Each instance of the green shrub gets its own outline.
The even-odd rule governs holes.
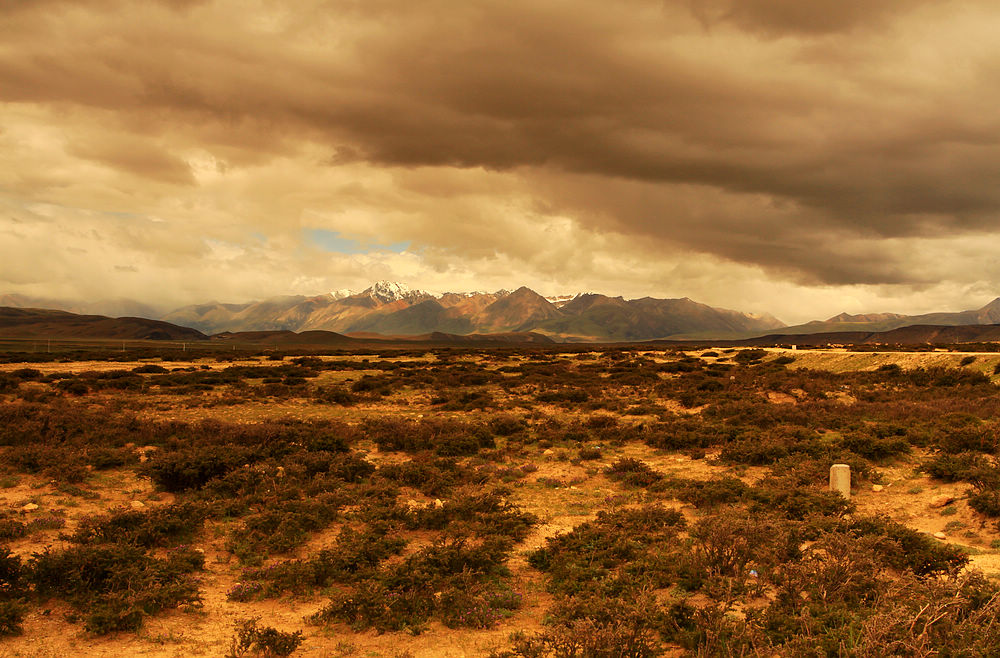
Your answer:
[[[383,526],[360,532],[344,527],[333,546],[322,550],[313,558],[282,562],[262,568],[245,569],[240,580],[227,594],[230,600],[244,601],[256,598],[273,598],[287,592],[295,594],[304,594],[339,583],[354,582],[368,577],[383,560],[402,551],[406,544],[406,540],[388,535],[388,527]]]
[[[743,364],[749,364],[758,361],[767,355],[767,351],[763,349],[745,349],[740,351],[732,358],[737,362]]]
[[[0,599],[0,638],[19,635],[23,632],[23,622],[26,612],[26,607],[18,601],[7,599]]]
[[[644,462],[635,458],[621,457],[604,470],[605,474],[609,479],[621,482],[629,486],[638,487],[648,487],[661,479],[662,475]]]
[[[191,503],[184,503],[175,505],[153,507],[145,511],[124,507],[114,508],[106,514],[83,517],[75,532],[70,536],[70,540],[80,544],[114,543],[132,544],[145,547],[164,546],[191,539],[203,524],[207,516],[207,510],[204,506]]]
[[[976,511],[990,517],[1000,517],[1000,493],[996,490],[981,490],[970,495],[967,501],[969,506]]]
[[[304,640],[301,631],[290,632],[283,632],[270,627],[258,627],[259,617],[255,617],[238,624],[228,652],[225,658],[241,658],[249,655],[273,657],[288,656],[295,652]]]
[[[407,628],[418,632],[430,618],[436,617],[450,626],[482,628],[492,626],[508,611],[520,606],[520,596],[513,595],[504,583],[509,573],[504,565],[510,550],[510,542],[489,540],[472,547],[465,538],[437,539],[433,544],[409,556],[401,563],[380,569],[370,578],[362,581],[353,592],[335,596],[314,618],[318,622],[338,621],[350,624],[356,629],[373,628],[380,632]]]
[[[737,478],[730,477],[714,478],[707,480],[700,480],[672,477],[665,480],[663,488],[672,493],[674,497],[681,501],[694,505],[699,508],[710,508],[725,504],[730,505],[745,499],[748,494],[750,487]]]
[[[938,541],[931,537],[889,519],[870,517],[861,517],[846,523],[845,530],[854,536],[883,538],[890,541],[879,544],[880,555],[887,565],[899,570],[908,569],[919,577],[939,575],[956,571],[968,563],[970,557],[958,547]]]
[[[186,575],[192,570],[190,559],[175,560],[150,557],[141,547],[112,544],[74,547],[59,551],[46,550],[33,556],[29,564],[28,578],[34,587],[36,594],[43,599],[53,597],[63,598],[83,616],[86,630],[99,635],[123,630],[134,631],[141,627],[146,616],[155,614],[162,610],[200,603],[199,587]]]
[[[161,451],[155,452],[150,460],[141,468],[140,473],[148,477],[159,487],[169,492],[179,492],[202,487],[212,480],[223,476],[247,463],[254,463],[263,457],[258,451],[235,445],[200,445],[195,444],[179,450]]]
[[[310,533],[326,527],[338,517],[339,510],[344,501],[340,496],[333,494],[324,494],[315,498],[277,502],[244,517],[242,525],[231,531],[226,546],[243,562],[249,564],[259,564],[267,555],[284,553],[302,544],[308,537]]]

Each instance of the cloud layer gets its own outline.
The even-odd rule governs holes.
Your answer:
[[[1000,49],[994,37],[1000,13],[993,3],[914,0],[682,0],[453,2],[210,0],[135,3],[116,0],[0,2],[0,249],[0,286],[12,292],[69,296],[128,295],[166,304],[360,286],[383,276],[441,290],[531,285],[545,292],[592,290],[627,295],[684,296],[744,310],[768,310],[791,322],[845,310],[918,311],[976,305],[995,297],[1000,119],[991,109],[1000,101]],[[319,230],[365,245],[410,244],[405,252],[332,253],[306,237]]]

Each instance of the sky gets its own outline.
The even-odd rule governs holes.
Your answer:
[[[387,279],[438,292],[528,287],[547,295],[584,291],[633,297],[683,297],[740,311],[769,312],[790,324],[846,312],[925,312],[977,308],[1000,295],[1000,6],[994,0],[423,0],[0,0],[0,292],[80,300],[127,297],[166,307],[211,300],[237,302],[283,294],[317,294]]]

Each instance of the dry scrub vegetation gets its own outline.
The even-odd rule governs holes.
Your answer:
[[[137,361],[86,353],[39,362],[6,354],[0,380],[0,655],[461,656],[527,657],[700,655],[869,656],[989,655],[1000,645],[1000,533],[1000,398],[983,359],[924,368],[908,354],[905,369],[884,355],[867,369],[807,370],[792,352],[723,349],[695,352],[514,348],[321,355],[188,355],[183,363],[152,353]],[[856,493],[850,502],[825,490],[831,463],[851,464]]]

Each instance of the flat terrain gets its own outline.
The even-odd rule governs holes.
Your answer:
[[[595,655],[803,655],[806,648],[868,656],[892,646],[975,651],[992,641],[1000,561],[999,397],[994,380],[1000,354],[937,352],[864,353],[832,350],[565,351],[508,348],[500,350],[442,350],[325,356],[209,355],[186,359],[14,361],[0,365],[0,543],[11,551],[0,573],[0,656],[267,655],[265,644],[233,645],[240,624],[256,618],[257,628],[302,635],[290,645],[296,656],[500,656]],[[841,462],[853,466],[853,495],[849,502],[826,490],[828,466]],[[929,618],[934,601],[953,601]]]

